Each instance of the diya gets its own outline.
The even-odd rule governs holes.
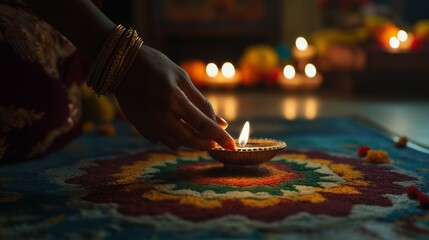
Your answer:
[[[249,122],[246,122],[241,133],[239,138],[236,142],[237,146],[238,146],[236,150],[229,150],[225,149],[218,145],[208,150],[208,154],[214,159],[218,161],[223,163],[225,167],[230,168],[237,168],[258,167],[260,164],[268,161],[275,157],[279,151],[283,150],[286,146],[286,143],[282,141],[272,139],[260,138],[249,138]]]

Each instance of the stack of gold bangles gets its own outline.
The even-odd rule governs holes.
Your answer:
[[[119,24],[108,38],[104,44],[98,55],[91,72],[87,80],[87,85],[93,89],[96,93],[104,95],[114,92],[119,86],[122,80],[125,76],[139,50],[143,43],[143,40],[138,35],[136,31],[132,28],[126,28]]]

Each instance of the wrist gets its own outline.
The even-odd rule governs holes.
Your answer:
[[[133,62],[139,50],[143,43],[143,40],[138,35],[136,31],[132,28],[126,28],[121,25],[118,25],[105,41],[95,61],[91,72],[87,80],[87,85],[93,89],[97,94],[103,94],[114,93],[118,88]]]

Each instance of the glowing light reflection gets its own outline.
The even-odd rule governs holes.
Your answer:
[[[296,99],[294,98],[287,98],[283,100],[282,104],[283,116],[288,120],[293,120],[297,118],[298,112],[298,103]]]
[[[318,113],[318,103],[316,99],[312,98],[309,98],[305,100],[304,108],[304,112],[305,118],[311,120],[316,118]]]

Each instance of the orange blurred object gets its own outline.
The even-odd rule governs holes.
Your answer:
[[[206,71],[206,66],[204,62],[200,60],[194,59],[189,59],[191,60],[187,60],[180,63],[180,66],[189,74],[190,78],[195,85],[199,87],[203,86],[205,85]]]
[[[396,37],[399,30],[400,30],[394,23],[389,20],[385,18],[379,17],[368,17],[365,22],[365,25],[370,34],[378,41],[378,43],[384,47],[390,47],[389,42],[391,37]]]
[[[390,24],[381,29],[380,30],[379,34],[377,39],[382,46],[390,46],[390,40],[392,37],[396,37],[398,32],[400,29],[396,26],[394,24]]]
[[[364,162],[369,163],[377,164],[388,163],[390,162],[390,160],[387,152],[379,149],[375,149],[377,150],[369,150],[368,149],[367,154],[363,160]]]
[[[243,63],[240,65],[240,69],[242,73],[242,84],[246,86],[250,86],[255,85],[261,80],[259,75],[259,71],[256,66],[253,65],[248,63]]]
[[[425,20],[420,20],[416,22],[413,28],[414,32],[416,36],[417,37],[421,39],[429,40],[429,19],[423,19]]]

